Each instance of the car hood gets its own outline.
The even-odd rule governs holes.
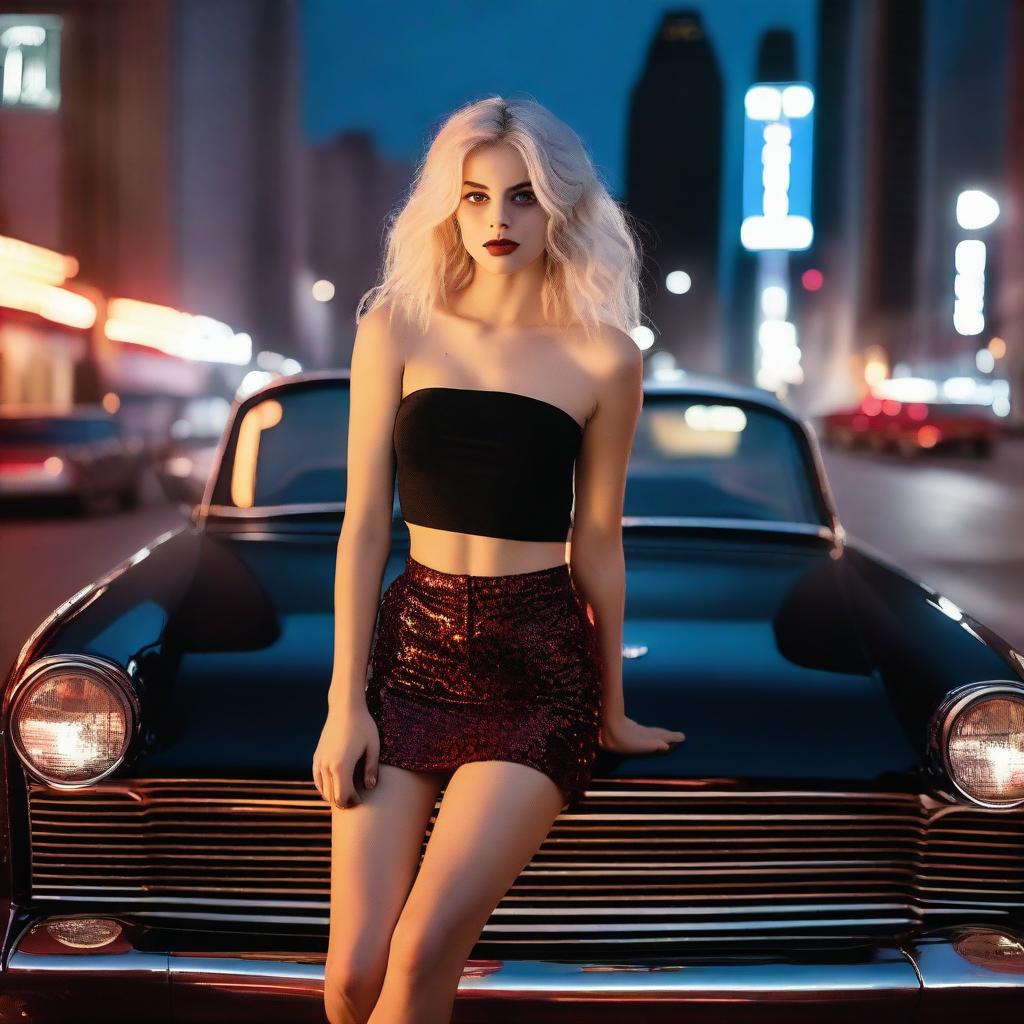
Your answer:
[[[623,676],[627,715],[644,724],[682,730],[687,740],[667,754],[624,757],[602,750],[594,773],[638,777],[684,776],[895,785],[923,767],[925,719],[947,683],[934,675],[919,681],[908,699],[897,676],[907,660],[890,656],[896,641],[863,628],[886,586],[867,571],[878,567],[819,537],[735,536],[719,533],[626,540],[627,582],[623,645]],[[305,778],[323,724],[333,656],[333,594],[337,533],[211,532],[186,527],[155,547],[64,622],[40,653],[80,650],[110,658],[129,669],[144,703],[144,730],[128,770],[136,776],[215,772],[227,776]],[[396,541],[384,573],[384,588],[402,570],[408,550]],[[929,638],[902,636],[906,657]]]

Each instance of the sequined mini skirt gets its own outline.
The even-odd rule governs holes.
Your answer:
[[[601,665],[597,635],[565,564],[529,572],[492,576],[444,573],[408,557],[404,570],[387,587],[379,604],[365,697],[380,734],[380,762],[408,769],[450,773],[466,761],[503,760],[528,764],[549,775],[562,791],[565,809],[581,799],[596,759],[601,705]]]

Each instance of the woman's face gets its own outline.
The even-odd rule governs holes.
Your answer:
[[[460,202],[455,214],[464,246],[480,267],[490,273],[509,274],[542,257],[545,249],[548,216],[542,208],[531,185],[524,161],[518,151],[508,143],[497,143],[479,147],[466,156],[463,165]],[[489,250],[485,243],[498,238],[519,243],[511,252],[503,253],[499,250]]]

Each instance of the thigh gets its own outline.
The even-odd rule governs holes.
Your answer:
[[[394,932],[400,955],[416,960],[451,959],[456,962],[465,960],[494,909],[539,848],[563,806],[562,793],[549,776],[530,766],[506,761],[472,761],[459,766],[448,781],[421,865]]]
[[[444,774],[406,770],[380,762],[376,787],[364,792],[361,804],[346,808],[332,807],[332,853],[328,966],[336,963],[370,969],[387,951],[394,925],[415,875],[426,830],[444,780]]]

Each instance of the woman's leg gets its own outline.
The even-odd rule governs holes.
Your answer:
[[[365,1024],[383,983],[392,931],[415,874],[426,829],[444,779],[444,774],[410,771],[380,762],[376,787],[362,791],[362,803],[348,808],[332,808],[332,838],[330,926],[324,985],[325,1010],[330,1024]]]
[[[551,778],[533,767],[505,761],[478,761],[460,765],[449,780],[421,865],[393,933],[384,985],[368,1024],[448,1024],[463,967],[489,916],[540,846],[564,804],[563,795]]]

